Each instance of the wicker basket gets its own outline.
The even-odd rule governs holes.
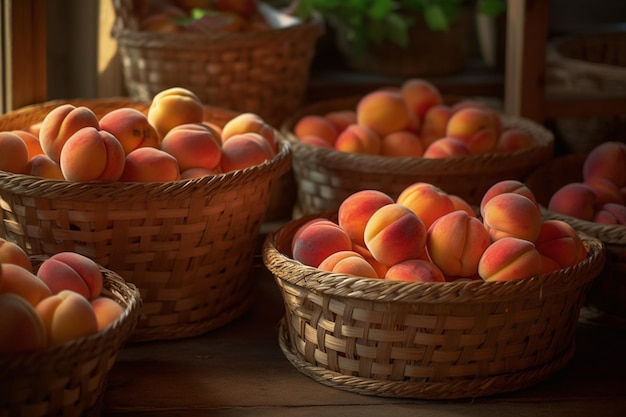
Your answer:
[[[260,228],[268,206],[271,183],[291,167],[291,152],[289,144],[279,136],[279,152],[273,160],[250,168],[209,177],[161,183],[82,183],[45,179],[0,171],[0,235],[5,235],[33,254],[52,254],[63,251],[77,252],[116,272],[139,288],[143,301],[142,316],[132,337],[132,341],[182,338],[200,334],[228,323],[248,310],[253,300],[253,280],[250,276]],[[60,103],[51,102],[24,108],[0,117],[0,131],[21,128],[42,120],[45,114]],[[65,101],[88,106],[99,116],[114,108],[128,106],[145,111],[149,105],[127,100],[106,99],[89,101]],[[234,114],[217,108],[206,107],[206,119],[222,124]]]
[[[385,192],[394,198],[407,186],[418,181],[432,183],[446,191],[464,198],[471,204],[478,204],[484,193],[492,184],[504,179],[516,179],[523,180],[534,171],[536,167],[550,160],[553,152],[553,136],[548,130],[526,119],[503,116],[503,127],[519,127],[529,132],[535,140],[535,145],[528,149],[507,153],[493,153],[482,155],[453,158],[435,159],[405,157],[401,158],[348,153],[301,143],[293,133],[294,124],[303,116],[309,114],[321,114],[335,110],[354,109],[360,97],[347,97],[312,104],[304,108],[283,124],[281,129],[293,146],[293,157],[292,168],[298,185],[296,215],[337,210],[341,202],[349,195],[361,189],[377,189]]]
[[[297,228],[313,216],[306,216],[289,223],[268,235],[264,247],[264,263],[273,275],[284,299],[286,313],[279,334],[279,343],[286,357],[298,370],[325,385],[366,395],[428,399],[450,399],[484,396],[517,390],[537,383],[549,377],[568,363],[575,353],[575,331],[581,306],[590,285],[604,264],[604,251],[598,239],[583,237],[590,254],[587,259],[573,267],[525,280],[486,283],[481,281],[441,283],[418,283],[396,282],[329,273],[299,263],[288,256],[292,237]]]
[[[555,39],[549,44],[546,74],[546,89],[549,94],[565,97],[581,97],[602,98],[626,96],[626,31],[573,35]],[[599,144],[607,140],[623,140],[626,135],[626,114],[618,114],[611,116],[599,116],[580,118],[560,118],[556,120],[557,131],[568,149],[573,152],[587,152]]]
[[[0,416],[25,416],[34,417],[55,416],[74,417],[100,414],[101,403],[106,387],[107,375],[117,358],[119,351],[128,340],[139,318],[141,305],[141,299],[137,288],[112,271],[101,267],[104,277],[104,287],[102,295],[113,299],[125,307],[124,313],[108,327],[93,335],[40,351],[0,357]],[[33,267],[37,268],[46,257],[42,256],[32,256]]]
[[[296,108],[300,107],[304,99],[317,39],[322,35],[324,27],[321,20],[313,20],[294,26],[250,33],[195,34],[189,33],[165,34],[138,30],[138,23],[132,13],[132,0],[114,0],[116,19],[112,35],[117,38],[125,82],[131,98],[143,101],[151,100],[155,94],[169,87],[184,87],[194,92],[207,104],[237,110],[257,113],[273,125],[278,125]]]

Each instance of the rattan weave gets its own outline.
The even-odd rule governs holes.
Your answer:
[[[104,277],[104,288],[102,295],[113,299],[121,304],[125,309],[121,316],[108,327],[93,335],[40,351],[8,356],[0,356],[0,415],[5,416],[49,417],[56,416],[73,417],[99,415],[103,395],[105,391],[108,373],[115,362],[120,351],[129,338],[138,321],[141,307],[141,299],[138,289],[132,284],[127,282],[114,272],[101,267]],[[36,268],[42,263],[46,256],[34,256],[30,258]]]
[[[0,172],[0,235],[6,235],[33,254],[52,254],[63,251],[78,252],[115,271],[138,287],[143,299],[142,316],[132,337],[132,341],[181,338],[200,334],[228,323],[248,310],[253,300],[253,281],[250,275],[259,232],[269,203],[270,188],[273,181],[290,169],[291,153],[289,144],[278,135],[280,150],[273,160],[253,167],[209,177],[161,183],[83,183],[44,179],[37,177]],[[43,120],[43,115],[59,103],[55,102],[32,106],[0,116],[0,130],[12,130]],[[119,106],[132,106],[144,110],[148,105],[133,101],[107,99],[87,101],[67,101],[88,106],[98,115]],[[206,118],[222,125],[236,113],[216,108],[206,107]]]
[[[471,204],[479,204],[483,194],[489,187],[500,180],[509,179],[524,180],[536,167],[552,158],[554,140],[552,134],[546,129],[526,119],[503,115],[503,126],[520,128],[532,134],[536,145],[526,149],[508,153],[497,153],[453,158],[435,159],[406,157],[402,158],[356,154],[317,147],[299,142],[292,129],[299,118],[307,114],[322,114],[334,110],[354,109],[360,97],[346,97],[312,104],[302,109],[282,125],[281,129],[293,146],[292,168],[297,183],[298,193],[296,212],[306,214],[337,210],[341,202],[349,195],[361,189],[375,189],[383,191],[395,198],[408,185],[420,181],[432,183],[446,191],[464,198]]]
[[[328,386],[368,395],[430,399],[448,399],[483,396],[518,390],[535,384],[549,377],[566,365],[576,352],[574,335],[581,307],[590,286],[604,264],[604,249],[599,240],[581,235],[589,250],[589,257],[572,267],[529,279],[504,282],[460,281],[445,283],[419,283],[395,282],[325,272],[302,264],[290,258],[290,242],[297,228],[315,216],[307,216],[289,223],[268,235],[263,252],[265,264],[274,277],[283,297],[286,312],[278,340],[286,357],[301,372]]]

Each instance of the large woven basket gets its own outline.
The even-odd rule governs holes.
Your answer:
[[[550,42],[548,49],[548,55],[546,71],[546,91],[551,94],[566,97],[578,97],[605,98],[626,96],[626,31],[613,31],[588,34],[571,35],[557,38]],[[623,140],[626,135],[626,113],[612,115],[577,118],[564,117],[556,120],[556,126],[559,134],[567,148],[573,152],[587,152],[599,144],[607,140]]]
[[[248,310],[253,300],[254,282],[250,276],[260,228],[267,210],[272,182],[290,168],[291,152],[289,144],[279,136],[279,152],[273,160],[254,167],[213,176],[162,183],[82,183],[45,179],[0,171],[0,235],[5,235],[33,254],[52,254],[63,251],[78,252],[115,271],[138,287],[143,299],[142,316],[132,337],[132,341],[181,338],[200,334],[228,323]],[[60,103],[50,102],[28,107],[0,116],[0,131],[21,128],[42,120],[45,114]],[[130,100],[106,99],[86,101],[64,101],[89,106],[98,116],[116,107],[129,106],[146,111],[148,104]],[[204,117],[222,125],[236,113],[207,106]]]
[[[101,267],[104,277],[104,287],[102,295],[118,302],[124,307],[124,313],[109,326],[96,334],[40,351],[8,356],[0,356],[0,415],[7,416],[50,417],[55,416],[74,417],[99,415],[108,374],[116,360],[119,352],[128,340],[137,323],[140,314],[141,300],[138,289],[111,270]],[[33,265],[36,269],[46,257],[42,256],[31,256]]]
[[[297,228],[313,216],[306,216],[285,225],[268,235],[263,252],[265,264],[274,277],[283,297],[286,311],[279,333],[279,343],[286,357],[298,370],[325,385],[366,395],[428,399],[451,399],[484,396],[517,390],[533,385],[553,375],[571,360],[575,351],[574,336],[580,309],[590,285],[604,264],[604,253],[601,242],[594,238],[583,237],[590,255],[582,262],[572,267],[529,279],[505,282],[472,281],[443,283],[419,283],[395,282],[325,272],[302,264],[290,258],[290,242]]]
[[[253,32],[204,34],[186,33],[166,34],[138,30],[138,23],[132,12],[132,0],[114,0],[116,19],[112,35],[117,39],[122,63],[124,78],[130,97],[141,101],[151,100],[155,94],[167,88],[177,86],[189,89],[198,95],[204,103],[236,110],[258,113],[272,125],[278,125],[296,108],[300,107],[304,99],[309,77],[310,65],[314,56],[317,39],[322,35],[324,27],[321,20],[310,20],[296,26]]]
[[[539,166],[552,158],[554,143],[552,132],[529,120],[511,116],[503,116],[503,126],[520,128],[530,133],[536,142],[531,148],[508,153],[493,153],[473,156],[439,159],[405,157],[401,158],[348,153],[301,143],[292,131],[295,124],[302,116],[309,114],[324,114],[328,111],[354,109],[360,97],[345,97],[311,104],[303,108],[283,124],[281,129],[293,147],[292,169],[297,183],[297,203],[294,212],[296,217],[305,214],[337,210],[341,202],[349,195],[361,189],[377,189],[385,192],[394,198],[407,186],[416,182],[429,182],[452,194],[462,197],[472,204],[478,205],[483,194],[496,182],[506,179],[516,179],[523,180]]]

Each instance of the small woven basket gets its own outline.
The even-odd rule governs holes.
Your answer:
[[[250,276],[260,228],[268,208],[271,183],[291,168],[291,152],[289,144],[278,135],[279,151],[272,161],[246,169],[194,179],[159,183],[90,182],[86,183],[46,179],[0,171],[0,234],[9,237],[32,254],[50,255],[62,251],[73,251],[94,259],[97,263],[115,271],[139,288],[143,301],[142,314],[131,341],[180,338],[198,335],[228,323],[248,310],[253,300],[253,280]],[[23,128],[41,120],[59,102],[50,102],[28,107],[0,116],[0,131]],[[128,100],[106,99],[87,101],[63,101],[89,107],[99,116],[112,109],[127,106],[147,111],[148,104]],[[207,106],[204,118],[222,125],[236,113]]]
[[[298,370],[325,385],[366,395],[427,399],[451,399],[484,396],[517,390],[533,385],[551,376],[569,362],[575,351],[575,331],[581,307],[588,289],[604,263],[604,252],[601,242],[594,238],[581,236],[589,250],[589,256],[582,262],[572,267],[529,279],[504,282],[473,281],[442,283],[415,283],[387,281],[325,272],[302,264],[290,258],[290,242],[296,230],[313,216],[306,216],[289,223],[269,234],[264,245],[264,263],[273,275],[283,297],[286,312],[279,333],[279,343],[286,357]]]
[[[325,29],[320,19],[314,19],[291,27],[252,32],[204,34],[186,33],[158,33],[138,30],[138,23],[132,12],[132,0],[114,0],[116,19],[112,35],[117,39],[125,81],[130,97],[142,101],[150,101],[158,92],[171,87],[184,87],[196,93],[203,102],[207,104],[260,115],[271,124],[277,126],[296,108],[300,107],[304,99],[316,43]]]
[[[141,301],[138,289],[111,270],[101,267],[104,277],[104,287],[102,295],[112,299],[124,306],[124,313],[109,326],[96,334],[40,351],[8,356],[0,356],[0,415],[7,416],[49,417],[56,416],[72,417],[87,416],[96,416],[100,414],[102,398],[106,388],[107,375],[115,362],[120,351],[131,335],[140,315]],[[36,269],[47,257],[44,256],[31,256],[33,265]]]

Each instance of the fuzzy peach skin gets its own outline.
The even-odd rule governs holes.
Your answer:
[[[596,206],[599,207],[607,203],[626,204],[626,198],[622,194],[619,187],[614,183],[611,180],[599,177],[595,178],[591,178],[583,181],[583,183],[591,188],[596,195]]]
[[[587,251],[582,240],[578,235],[572,226],[564,221],[553,219],[543,221],[540,233],[534,243],[536,248],[541,255],[550,259],[557,265],[559,269],[570,267],[584,260],[587,256]]]
[[[340,151],[359,154],[380,155],[381,151],[382,141],[379,135],[371,129],[365,126],[358,124],[353,124],[348,126],[345,130],[338,135],[334,145],[335,149]]]
[[[314,135],[310,134],[312,135],[305,135],[301,137],[299,137],[299,141],[306,144],[322,148],[334,149],[334,146],[324,139],[318,136]]]
[[[170,129],[178,125],[188,123],[202,123],[204,118],[204,110],[203,103],[196,94],[185,88],[177,87],[173,87],[164,90],[155,95],[152,100],[147,115],[149,123],[155,127],[161,138],[165,136]]]
[[[246,112],[237,115],[225,123],[222,129],[222,141],[225,141],[232,136],[239,134],[252,133],[257,133],[264,137],[271,146],[274,153],[278,151],[277,146],[275,129],[270,125],[260,116],[254,113]]]
[[[424,147],[426,148],[431,144],[438,139],[445,137],[447,125],[453,113],[452,108],[444,104],[438,104],[440,105],[435,105],[428,109],[423,118],[419,134]]]
[[[148,147],[141,147],[128,154],[125,159],[124,170],[120,178],[121,182],[165,182],[178,180],[180,177],[180,170],[176,158],[166,152],[159,149]]]
[[[26,174],[50,179],[65,180],[65,178],[62,172],[60,165],[55,162],[46,155],[44,154],[40,154],[34,156],[28,163],[26,171]]]
[[[96,317],[98,331],[101,331],[116,321],[120,317],[121,317],[125,310],[123,306],[111,298],[100,296],[90,301]]]
[[[431,260],[446,276],[454,276],[465,277],[475,275],[478,271],[478,264],[483,253],[491,243],[491,237],[480,220],[476,217],[468,215],[465,211],[456,210],[437,219],[428,229],[426,246]]]
[[[374,212],[368,221],[364,230],[364,238],[365,246],[376,260],[388,266],[410,259],[415,259],[423,252],[426,245],[426,227],[419,217],[408,208],[400,204],[394,203],[385,205]]]
[[[71,290],[63,290],[58,293],[54,294],[38,303],[35,308],[42,320],[46,329],[48,337],[48,342],[51,346],[64,344],[76,339],[89,336],[98,332],[98,324],[95,312],[89,300],[83,296]]]
[[[316,136],[326,141],[333,147],[339,133],[335,125],[332,123],[325,117],[321,115],[306,115],[299,119],[294,126],[293,133],[299,138],[310,135]]]
[[[22,130],[21,129],[10,131],[20,137],[25,144],[27,148],[28,152],[28,159],[30,160],[37,155],[44,154],[41,144],[38,137],[34,134],[26,130]]]
[[[2,278],[2,285],[0,288],[0,294],[12,293],[20,296],[34,306],[40,302],[41,300],[50,296],[51,292],[48,286],[32,272],[18,265],[3,262],[0,266],[0,275]]]
[[[29,159],[28,148],[22,139],[17,134],[6,131],[4,132],[0,132],[0,170],[18,174],[22,174],[26,172]]]
[[[539,207],[534,194],[530,188],[524,183],[518,180],[512,179],[507,180],[502,180],[497,182],[487,189],[487,191],[482,196],[479,207],[480,214],[484,217],[484,207],[490,199],[497,195],[505,193],[516,193],[524,196],[528,198],[532,201]]]
[[[606,203],[597,210],[592,220],[597,223],[613,225],[613,224],[626,225],[626,206],[622,204],[612,203]]]
[[[391,132],[382,138],[381,147],[381,153],[383,156],[396,157],[422,157],[424,149],[421,139],[415,134],[411,132],[402,130],[400,131]]]
[[[533,243],[527,240],[513,237],[505,237],[492,243],[484,252],[479,262],[478,268],[478,272],[484,281],[507,281],[530,278],[541,274],[542,270],[542,257],[535,247]]]
[[[23,298],[15,294],[10,293],[0,294],[0,356],[5,355],[11,355],[26,352],[31,352],[43,349],[47,346],[47,339],[46,330],[42,320],[32,305]]]
[[[431,107],[443,104],[443,97],[437,87],[432,83],[426,80],[418,78],[408,78],[400,86],[400,92],[406,103],[409,113],[411,121],[411,126],[419,132],[426,113]]]
[[[408,208],[419,217],[428,229],[436,219],[455,210],[454,205],[447,192],[432,184],[424,182],[417,182],[405,188],[396,199],[396,203],[403,205]]]
[[[222,135],[223,127],[216,123],[212,121],[208,120],[204,120],[200,125],[207,128],[214,136],[220,145],[222,144]]]
[[[384,279],[392,281],[419,282],[446,282],[445,277],[442,271],[435,265],[431,262],[419,259],[410,259],[395,264],[390,267],[385,275]]]
[[[483,223],[493,241],[506,237],[514,237],[527,240],[531,242],[535,241],[540,232],[542,221],[541,211],[537,205],[527,197],[517,193],[502,193],[491,198],[484,207]]]
[[[372,267],[376,273],[378,278],[384,278],[386,273],[389,268],[390,267],[378,261],[374,258],[369,250],[364,246],[357,244],[353,242],[352,250],[362,256]]]
[[[293,254],[295,247],[296,242],[297,242],[300,235],[311,225],[315,223],[317,224],[329,226],[334,227],[339,227],[338,224],[326,218],[318,217],[307,221],[300,226],[293,235],[290,247],[292,254]]]
[[[338,134],[344,130],[348,126],[352,124],[357,124],[357,118],[356,111],[350,109],[348,110],[340,110],[330,111],[324,114],[324,117],[334,125]]]
[[[548,204],[548,209],[555,212],[584,220],[591,221],[595,215],[597,203],[597,196],[591,187],[579,182],[573,182],[565,185],[557,190],[551,197]]]
[[[462,140],[466,144],[469,149],[471,154],[478,155],[494,151],[496,145],[499,132],[495,126],[493,117],[489,110],[476,107],[467,107],[456,111],[451,117],[446,128],[446,136]]]
[[[73,252],[59,252],[42,262],[37,272],[37,276],[48,286],[54,295],[64,289],[70,289],[82,295],[89,300],[93,300],[101,294],[103,287],[103,275],[97,264],[89,258],[83,255]]]
[[[67,140],[82,128],[89,127],[98,130],[100,129],[99,121],[97,116],[90,108],[83,106],[75,106],[71,104],[63,104],[56,107],[47,113],[42,122],[39,133],[39,138],[42,149],[55,163],[60,163],[60,158],[61,152]]]
[[[61,151],[59,164],[65,180],[78,182],[97,181],[104,181],[113,182],[119,180],[124,169],[125,155],[122,145],[111,133],[91,127],[85,127],[74,133],[66,142]]]
[[[188,179],[199,178],[207,176],[212,176],[217,175],[221,173],[221,169],[219,166],[215,169],[197,168],[190,168],[180,172],[180,179]]]
[[[137,148],[147,146],[155,148],[159,148],[161,139],[156,129],[148,120],[147,115],[137,109],[129,107],[122,107],[110,111],[102,116],[99,121],[101,130],[108,131],[119,140],[122,145],[125,155]]]
[[[614,141],[609,141],[601,144],[592,149],[586,157],[583,164],[582,171],[584,180],[595,178],[604,178],[610,180],[620,188],[626,186],[626,143]]]
[[[321,262],[333,253],[352,249],[352,243],[349,236],[341,227],[329,221],[319,221],[317,222],[307,222],[299,228],[292,241],[292,255],[294,259],[306,265],[318,267]]]
[[[340,251],[332,254],[320,262],[318,269],[334,273],[348,274],[368,278],[378,278],[378,274],[369,262],[365,258],[355,251],[349,250],[347,251]]]
[[[272,159],[275,155],[269,143],[260,134],[254,133],[247,133],[233,136],[224,141],[222,148],[222,153],[220,165],[222,172],[228,172],[243,169],[261,164]]]
[[[354,193],[345,198],[341,203],[338,209],[338,223],[348,234],[353,242],[361,246],[365,246],[364,237],[364,232],[366,225],[373,213],[384,205],[393,204],[394,200],[384,192],[376,190],[362,190]]]
[[[426,147],[422,156],[425,158],[432,158],[430,159],[440,158],[457,157],[470,155],[470,150],[466,143],[459,139],[450,137],[443,137],[436,140]]]
[[[495,149],[496,152],[512,152],[532,147],[534,144],[534,139],[529,133],[521,129],[513,128],[509,128],[502,131],[497,138]]]
[[[403,130],[409,121],[409,111],[406,103],[402,95],[399,91],[388,89],[380,89],[365,94],[356,105],[357,124],[370,128],[377,133],[379,137],[383,137],[393,132]]]
[[[207,129],[193,129],[186,127],[188,124],[175,126],[163,137],[160,148],[176,158],[181,172],[191,168],[202,168],[213,170],[220,165],[222,153],[222,148],[211,132]]]
[[[24,268],[29,271],[33,272],[33,266],[31,261],[28,255],[17,243],[0,238],[0,264],[4,263],[8,263],[15,264]]]
[[[455,210],[460,210],[464,211],[470,216],[477,217],[477,215],[472,206],[463,198],[457,195],[451,194],[449,194],[449,198],[452,200],[454,207]]]

